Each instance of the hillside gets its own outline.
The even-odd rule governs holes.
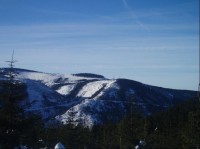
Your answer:
[[[91,126],[95,124],[102,124],[109,121],[117,122],[131,111],[140,113],[143,115],[150,115],[157,112],[165,110],[186,100],[196,96],[196,92],[192,91],[168,89],[144,84],[136,81],[125,79],[108,79],[100,75],[84,73],[70,75],[58,74],[53,74],[21,69],[15,69],[16,79],[25,84],[26,86],[24,89],[27,94],[26,98],[20,103],[26,112],[41,113],[43,118],[46,122],[57,120],[65,124],[67,123],[72,112],[73,114],[73,120],[86,126]],[[2,68],[0,71],[0,80],[2,81],[7,79],[9,69]],[[1,88],[0,91],[4,91]]]

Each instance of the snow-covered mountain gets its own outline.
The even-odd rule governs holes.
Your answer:
[[[41,113],[44,120],[49,121],[57,119],[65,124],[68,122],[70,116],[73,115],[73,120],[89,127],[96,123],[103,123],[109,121],[118,121],[132,109],[132,111],[139,112],[145,115],[148,115],[161,110],[164,110],[178,103],[196,96],[196,92],[192,91],[169,89],[147,85],[132,80],[124,79],[108,79],[100,75],[85,73],[76,74],[72,75],[54,74],[40,72],[20,69],[15,69],[16,78],[25,84],[26,84],[26,91],[27,95],[21,104],[26,111],[29,112]],[[7,79],[9,69],[3,68],[0,71],[0,81]]]

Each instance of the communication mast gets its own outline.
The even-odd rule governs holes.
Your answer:
[[[199,51],[199,79],[198,92],[198,98],[200,102],[200,48]],[[199,31],[199,35],[200,33],[200,26],[198,27]],[[199,43],[199,48],[200,46],[200,41]],[[199,12],[200,14],[200,10],[199,8]],[[199,17],[199,19],[200,19],[200,18]]]
[[[200,102],[200,84],[199,82],[198,91],[198,96]]]
[[[200,50],[199,53],[199,79],[198,92],[198,98],[200,102]],[[199,44],[200,46],[200,43]]]
[[[14,70],[14,63],[18,62],[15,60],[14,59],[14,51],[13,49],[11,60],[9,61],[5,61],[8,63],[9,67],[9,72],[8,73],[9,77],[9,81],[12,83],[14,79],[15,75]]]

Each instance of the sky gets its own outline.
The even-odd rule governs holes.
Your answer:
[[[169,88],[178,89],[197,90],[199,81],[199,0],[0,0],[0,67],[8,67],[5,61],[10,60],[13,49],[15,52],[15,59],[19,62],[15,63],[15,67],[51,73],[62,73],[66,74],[83,73],[90,73],[101,74],[110,79],[125,78],[135,80],[147,84]]]

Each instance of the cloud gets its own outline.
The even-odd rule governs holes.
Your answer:
[[[88,22],[86,22],[81,24],[77,23],[51,23],[30,25],[14,26],[0,26],[0,45],[1,57],[5,57],[5,52],[1,52],[6,50],[15,49],[21,51],[34,51],[31,53],[38,53],[36,51],[55,51],[68,52],[72,57],[78,53],[83,57],[91,56],[91,59],[95,61],[92,57],[98,58],[96,55],[101,55],[98,57],[105,57],[109,59],[106,55],[112,54],[112,57],[120,57],[123,55],[132,59],[146,56],[147,61],[154,56],[160,54],[163,58],[163,53],[167,56],[171,55],[174,57],[173,55],[180,57],[186,54],[189,55],[194,56],[198,49],[198,35],[194,36],[193,34],[183,34],[185,30],[199,32],[194,26],[184,24],[182,25],[176,25],[172,24],[167,26],[157,25],[149,25],[154,32],[155,30],[154,34],[147,36],[143,30],[139,30],[138,26],[130,23],[118,24],[113,23],[107,24],[103,23],[99,24]],[[132,54],[132,57],[128,56]],[[128,61],[125,58],[124,61]],[[152,61],[156,61],[156,59]]]

